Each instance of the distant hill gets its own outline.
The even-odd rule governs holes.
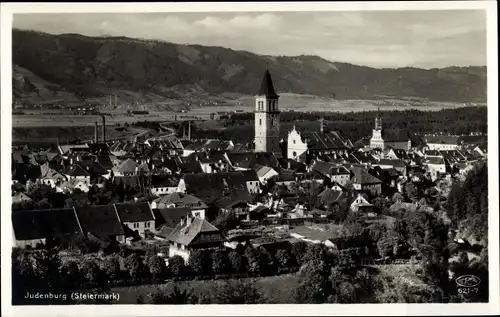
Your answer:
[[[458,102],[486,102],[486,67],[452,67],[428,70],[415,68],[379,69],[343,63],[331,62],[316,56],[300,56],[292,57],[259,55],[243,51],[236,51],[226,48],[195,45],[182,45],[159,41],[134,39],[123,37],[88,37],[77,34],[52,35],[33,31],[13,30],[13,73],[14,99],[37,102],[63,99],[69,102],[93,98],[105,102],[109,93],[120,92],[120,96],[128,96],[129,101],[152,102],[167,100],[174,100],[226,93],[254,95],[259,87],[264,70],[268,68],[271,72],[278,92],[284,92],[315,95],[340,99],[372,99],[382,96],[398,98],[405,97],[427,98],[431,100]]]

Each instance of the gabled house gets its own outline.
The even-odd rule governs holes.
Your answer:
[[[208,207],[204,202],[195,196],[177,192],[155,199],[151,204],[152,208],[162,210],[177,208],[182,208],[190,211],[193,217],[205,218],[206,210]]]
[[[50,167],[48,162],[40,166],[41,175],[38,179],[38,181],[42,184],[47,185],[53,188],[55,188],[57,185],[61,184],[66,181],[66,177],[57,171],[51,168]]]
[[[366,198],[362,195],[358,193],[357,195],[351,198],[349,206],[352,211],[355,212],[362,212],[366,213],[370,215],[374,215],[373,206]]]
[[[351,181],[355,190],[361,191],[365,191],[369,192],[373,195],[380,195],[382,191],[382,181],[370,174],[369,174],[367,170],[361,167],[351,167],[350,170],[353,174]]]
[[[151,183],[150,190],[152,195],[160,196],[170,194],[176,192],[179,184],[179,179],[177,176],[169,175],[151,175]]]
[[[80,179],[73,179],[56,186],[56,192],[67,193],[72,193],[76,190],[86,193],[90,190],[90,186]]]
[[[166,241],[170,235],[174,230],[178,226],[186,221],[188,217],[192,217],[190,208],[168,208],[166,209],[153,209],[153,213],[155,217],[155,227],[156,229],[154,235],[155,239]]]
[[[279,175],[279,174],[276,170],[271,167],[267,166],[255,165],[254,169],[261,184],[267,184],[267,181],[272,178]]]
[[[53,209],[12,211],[12,218],[13,232],[15,240],[15,246],[23,248],[28,246],[35,247],[39,244],[46,244],[58,239],[60,243],[68,242],[78,236],[82,236],[83,232],[74,208],[67,208],[65,209]]]
[[[427,171],[430,175],[433,181],[437,179],[442,175],[446,174],[449,169],[447,166],[445,159],[441,157],[428,157],[425,161],[425,163],[427,167]]]
[[[248,202],[236,199],[234,199],[231,197],[223,197],[213,203],[222,213],[234,212],[238,217],[246,217],[248,214],[249,210],[249,206]]]
[[[186,221],[183,221],[180,225],[175,228],[167,240],[170,242],[169,251],[169,258],[179,254],[185,261],[187,265],[191,252],[195,250],[210,249],[223,249],[224,245],[225,239],[220,230],[204,219],[188,217]]]
[[[90,173],[81,167],[80,165],[74,164],[75,165],[71,165],[65,169],[63,173],[67,180],[70,181],[75,180],[79,180],[86,184],[88,187],[90,184]]]
[[[144,203],[122,204],[114,204],[120,219],[123,225],[127,227],[132,234],[140,237],[145,238],[147,231],[154,232],[155,224],[155,218],[150,206],[148,202]]]
[[[119,165],[118,166],[114,166],[112,171],[113,171],[114,176],[132,176],[136,175],[139,165],[133,160],[129,158],[128,158]]]
[[[33,200],[26,194],[22,192],[19,192],[12,196],[12,204],[22,204],[31,203]]]
[[[424,139],[429,150],[456,150],[460,148],[460,138],[455,136],[447,135],[425,135]]]
[[[99,241],[104,244],[123,243],[125,242],[125,232],[117,211],[114,205],[102,205],[100,206],[88,206],[76,208],[77,215],[84,233],[88,237]]]
[[[319,173],[325,177],[331,180],[331,182],[335,182],[343,186],[344,185],[349,182],[351,177],[351,173],[348,169],[343,166],[338,165],[318,160],[313,166],[313,170]]]

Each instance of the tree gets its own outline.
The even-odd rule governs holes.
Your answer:
[[[113,280],[117,279],[120,275],[121,271],[120,264],[119,260],[117,256],[112,256],[105,258],[102,263],[102,267],[101,267],[103,271],[109,279]]]
[[[156,279],[164,274],[166,269],[164,260],[157,255],[153,255],[148,258],[148,261],[149,271],[153,278]]]
[[[81,277],[82,271],[81,273],[76,262],[74,261],[67,261],[61,265],[60,272],[61,278],[65,287],[63,288],[68,289],[72,289],[77,288],[81,286]]]
[[[178,255],[174,255],[176,256],[171,257],[168,262],[169,264],[169,268],[171,273],[177,276],[184,274],[186,268],[184,259],[180,256]]]
[[[283,268],[287,268],[291,266],[292,264],[292,259],[291,255],[289,251],[285,249],[279,249],[276,253],[275,257],[278,265]]]
[[[211,302],[214,304],[258,304],[261,299],[260,293],[253,281],[246,281],[238,279],[233,279],[229,280],[222,281],[221,285],[214,286],[214,288],[211,292]]]
[[[276,266],[272,255],[263,247],[258,247],[259,264],[261,272],[262,273],[270,275],[275,273]]]
[[[82,272],[87,285],[91,287],[103,287],[106,283],[106,277],[104,273],[100,268],[96,261],[92,259],[87,259],[82,262],[80,269],[80,272]]]
[[[193,273],[198,274],[208,274],[211,272],[212,266],[210,255],[205,251],[201,250],[197,250],[191,252],[188,263],[190,268]]]
[[[292,244],[292,253],[295,258],[297,264],[301,265],[303,262],[304,255],[306,254],[307,250],[307,243],[303,241],[298,241]]]
[[[248,272],[253,275],[260,274],[261,272],[260,262],[260,258],[259,254],[253,247],[249,245],[245,250],[244,254],[247,260],[248,266]]]
[[[130,277],[134,279],[140,278],[144,271],[144,265],[142,260],[140,256],[136,253],[131,254],[125,258],[124,264],[125,268],[128,272]]]
[[[217,274],[225,273],[229,270],[230,266],[230,264],[227,256],[225,252],[218,250],[211,254],[212,259],[212,271]]]
[[[404,188],[407,198],[411,200],[412,202],[416,202],[419,198],[419,194],[418,187],[413,184],[413,183],[409,181],[409,182],[406,183]]]
[[[228,259],[230,263],[231,269],[232,267],[233,272],[238,273],[236,274],[243,273],[246,269],[247,267],[246,258],[241,256],[238,252],[234,251],[231,251],[228,255]]]
[[[392,201],[393,203],[402,202],[404,198],[402,194],[398,192],[396,192],[392,197]]]

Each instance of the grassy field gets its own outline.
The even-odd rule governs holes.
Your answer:
[[[267,303],[290,303],[292,298],[293,290],[298,286],[298,277],[294,274],[284,275],[268,277],[251,278],[255,284],[263,298],[265,298]],[[159,290],[163,290],[167,291],[173,289],[174,283],[168,283],[157,285],[147,285],[128,287],[120,287],[112,288],[111,291],[120,293],[120,304],[136,304],[137,298],[141,295],[145,297],[151,292],[155,292]],[[200,280],[196,281],[183,281],[175,282],[178,287],[182,290],[191,288],[197,296],[211,292],[214,287],[216,288],[224,281],[218,280]]]

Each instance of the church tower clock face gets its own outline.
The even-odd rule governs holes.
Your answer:
[[[260,89],[255,99],[255,152],[259,152],[274,153],[276,156],[281,157],[281,150],[279,144],[279,97],[275,91],[270,72],[266,69]]]

